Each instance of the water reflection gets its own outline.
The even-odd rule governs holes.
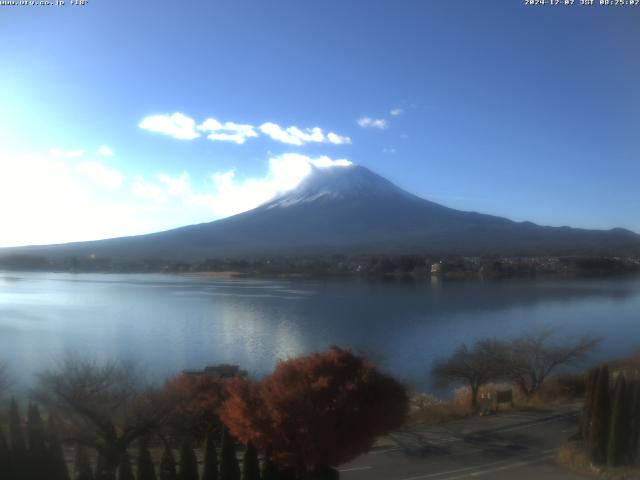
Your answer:
[[[587,332],[607,337],[596,359],[627,352],[640,346],[640,282],[638,278],[571,281],[515,281],[496,283],[468,282],[429,284],[347,281],[280,281],[186,277],[162,275],[130,275],[10,274],[19,281],[8,281],[0,273],[0,356],[8,362],[11,370],[27,385],[33,373],[66,352],[72,351],[104,359],[119,357],[138,361],[156,376],[218,362],[238,363],[258,376],[271,370],[277,359],[321,349],[335,343],[370,353],[388,369],[417,388],[431,388],[427,371],[436,358],[449,354],[458,344],[489,336],[510,337],[545,326],[557,327],[561,336]]]

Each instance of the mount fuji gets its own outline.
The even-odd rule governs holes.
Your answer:
[[[482,255],[613,255],[636,254],[640,253],[640,235],[624,229],[598,230],[540,226],[530,222],[516,222],[500,217],[452,209],[429,201],[407,192],[362,166],[312,167],[311,173],[295,188],[252,210],[219,220],[146,235],[58,245],[9,248],[0,250],[0,255],[20,253],[55,257],[90,256],[128,259],[151,258],[192,261],[218,257],[257,257],[271,255],[305,255],[339,253],[351,254],[368,253],[406,253]]]

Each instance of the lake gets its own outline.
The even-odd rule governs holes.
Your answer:
[[[85,274],[0,272],[0,361],[4,361],[20,387],[28,387],[35,375],[69,352],[102,360],[118,358],[136,361],[156,380],[185,369],[223,362],[238,364],[256,376],[268,373],[279,359],[323,349],[333,343],[369,353],[383,368],[420,390],[431,390],[429,370],[434,360],[451,353],[459,344],[485,337],[506,338],[548,327],[556,327],[558,339],[584,333],[599,335],[605,339],[591,361],[629,353],[640,348],[640,277],[581,280],[527,280],[414,283],[343,280],[236,279],[169,275],[124,274]]]

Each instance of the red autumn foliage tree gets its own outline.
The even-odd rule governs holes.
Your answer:
[[[251,442],[259,449],[264,452],[269,451],[269,443],[272,437],[272,425],[261,396],[260,385],[245,378],[236,378],[227,385],[227,398],[220,411],[220,416],[222,421],[236,438],[245,444]]]
[[[165,386],[165,394],[175,409],[170,423],[173,428],[183,434],[188,434],[200,439],[204,438],[209,430],[216,429],[220,425],[217,413],[226,398],[226,381],[216,375],[210,374],[199,375],[181,374],[169,380]]]
[[[280,362],[273,373],[258,384],[239,378],[229,384],[228,397],[221,410],[221,418],[236,438],[245,443],[252,442],[258,449],[267,454],[280,464],[294,469],[300,474],[313,471],[319,471],[342,464],[369,450],[377,437],[399,427],[404,422],[408,408],[408,398],[405,388],[392,378],[381,373],[363,357],[355,355],[349,350],[333,347],[326,352],[295,358]]]

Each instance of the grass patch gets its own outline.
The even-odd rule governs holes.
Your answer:
[[[445,423],[452,420],[466,417],[472,413],[469,407],[453,400],[449,401],[445,401],[428,394],[416,394],[411,395],[410,411],[407,424],[436,424]]]

